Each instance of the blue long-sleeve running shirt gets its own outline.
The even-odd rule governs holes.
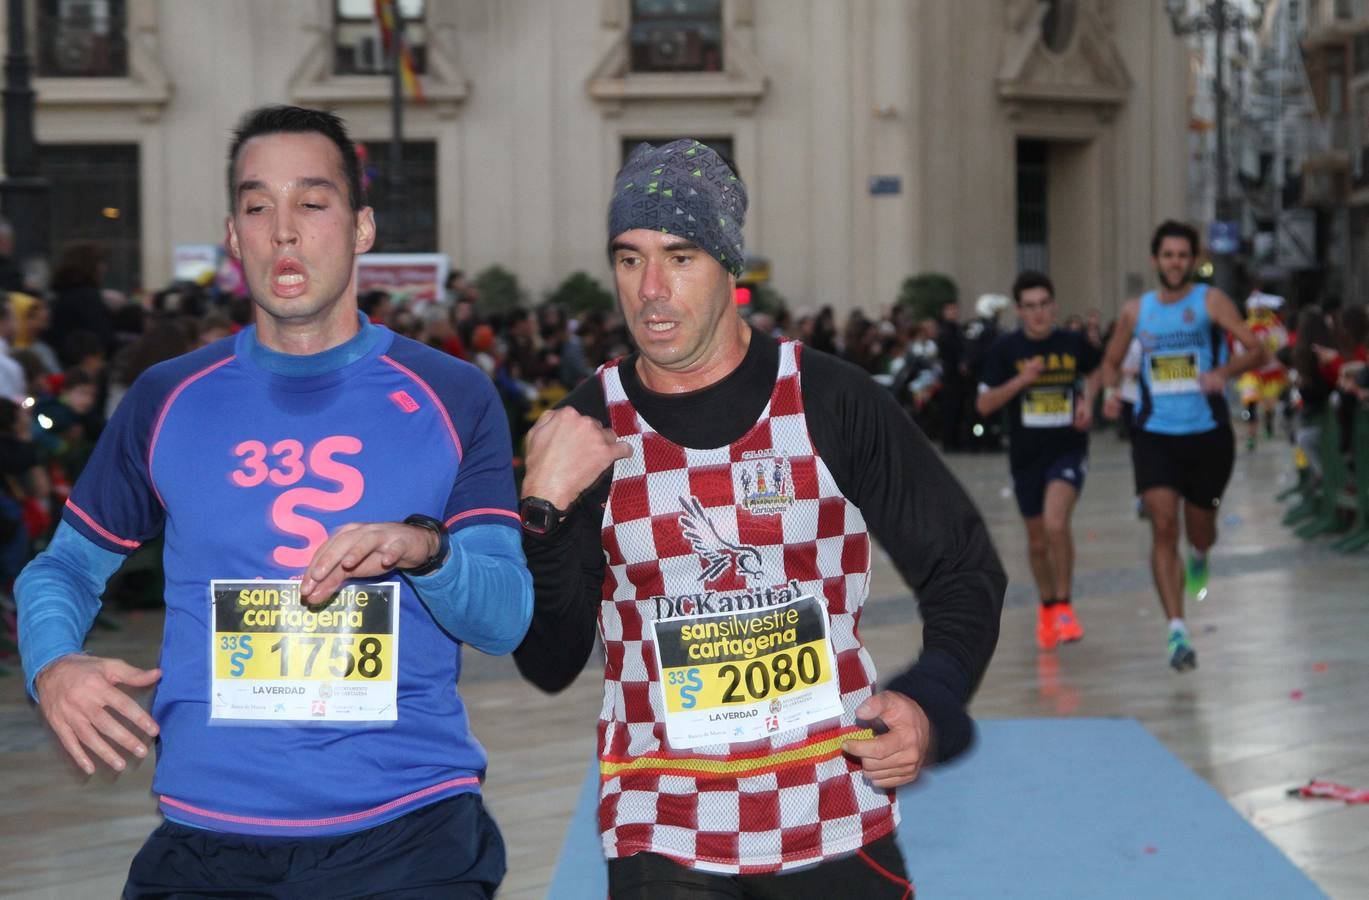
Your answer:
[[[531,614],[531,582],[521,550],[507,421],[493,387],[477,368],[363,321],[357,335],[339,347],[308,358],[278,354],[258,344],[254,328],[148,370],[125,396],[73,491],[54,542],[23,572],[17,586],[22,650],[30,687],[40,669],[66,653],[79,652],[105,582],[129,552],[165,531],[166,617],[160,664],[163,672],[151,710],[161,730],[153,789],[167,818],[220,831],[267,835],[331,834],[365,829],[456,793],[478,791],[487,758],[471,732],[457,687],[463,642],[490,653],[507,653],[522,640]],[[399,582],[396,634],[360,649],[346,637],[328,644],[317,661],[351,677],[394,665],[397,699],[392,721],[264,722],[211,719],[216,634],[210,582],[297,579],[326,537],[345,523],[399,521],[417,512],[443,520],[452,536],[452,553],[438,571],[418,578],[392,573],[366,582]],[[318,695],[324,706],[346,698],[349,681],[340,676]],[[298,641],[291,671],[298,675],[313,645]],[[280,615],[299,623],[298,607],[282,602]]]

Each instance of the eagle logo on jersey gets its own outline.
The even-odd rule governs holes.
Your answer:
[[[703,583],[715,580],[730,570],[741,573],[751,580],[758,580],[763,576],[761,555],[757,548],[728,541],[720,535],[716,527],[706,514],[699,499],[692,497],[680,499],[683,511],[678,518],[682,533],[706,565],[698,580]]]

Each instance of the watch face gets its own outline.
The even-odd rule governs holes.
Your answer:
[[[520,506],[520,512],[523,526],[526,530],[538,534],[545,534],[553,529],[559,521],[559,514],[555,508],[550,502],[536,498],[528,498],[523,500]]]

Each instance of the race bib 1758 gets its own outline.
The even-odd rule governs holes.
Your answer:
[[[398,582],[347,585],[324,606],[311,607],[301,604],[298,581],[212,580],[213,626],[211,634],[211,721],[216,724],[383,722],[396,722],[399,591]]]

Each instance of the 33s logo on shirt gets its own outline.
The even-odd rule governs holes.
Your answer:
[[[231,452],[240,462],[230,474],[231,483],[241,488],[254,488],[267,484],[288,487],[297,483],[307,474],[336,486],[332,490],[310,487],[292,487],[278,495],[270,507],[271,522],[279,531],[307,542],[304,548],[278,545],[272,553],[273,560],[281,566],[297,569],[305,567],[328,536],[327,530],[322,523],[299,512],[300,508],[338,513],[353,506],[364,496],[365,480],[361,470],[336,458],[360,454],[363,443],[354,436],[332,435],[321,439],[308,449],[297,439],[281,439],[269,445],[259,440],[242,441]]]

